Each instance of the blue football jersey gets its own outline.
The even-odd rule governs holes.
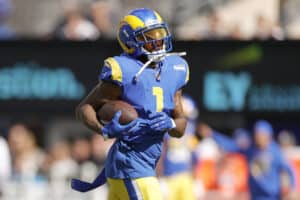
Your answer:
[[[149,67],[145,69],[137,81],[134,81],[134,76],[143,65],[141,61],[137,60],[126,55],[120,55],[106,59],[99,78],[103,81],[111,82],[118,85],[122,90],[121,100],[125,101],[132,105],[137,111],[140,118],[148,118],[149,113],[158,112],[166,112],[169,116],[174,107],[174,94],[185,85],[189,78],[189,71],[188,66],[185,60],[179,56],[168,56],[160,63],[158,67],[154,69]],[[155,168],[161,153],[164,132],[152,132],[148,130],[141,130],[140,133],[133,135],[127,135],[121,139],[117,139],[109,152],[106,162],[106,176],[112,178],[137,178],[149,176],[155,176]],[[160,78],[158,79],[155,77],[160,69]]]

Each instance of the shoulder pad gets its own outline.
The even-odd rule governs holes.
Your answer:
[[[121,67],[116,59],[112,57],[107,58],[104,62],[104,66],[110,68],[111,70],[111,79],[115,81],[122,82],[123,76]]]
[[[174,56],[170,56],[169,59],[171,59],[172,64],[174,68],[174,70],[180,72],[180,74],[178,76],[178,83],[177,90],[180,89],[186,85],[189,80],[189,77],[190,73],[188,64],[185,59],[179,56],[175,55]]]
[[[100,74],[99,77],[100,80],[108,82],[111,82],[118,85],[118,86],[122,86],[123,79],[123,75],[121,67],[118,62],[114,57],[108,57],[104,62],[104,66],[103,66]]]

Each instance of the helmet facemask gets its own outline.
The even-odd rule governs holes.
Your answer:
[[[172,49],[171,40],[171,36],[167,27],[165,24],[158,24],[160,25],[151,26],[136,32],[135,37],[138,47],[139,48],[141,52],[140,53],[145,55],[150,59],[156,56],[164,54],[168,52]]]

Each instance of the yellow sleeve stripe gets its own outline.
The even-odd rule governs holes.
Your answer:
[[[187,69],[185,82],[186,84],[189,80],[190,71],[188,66],[187,65]]]
[[[145,26],[144,22],[139,18],[136,16],[132,15],[128,15],[124,17],[123,21],[124,21],[130,25],[133,30],[136,30],[138,28],[144,28]]]
[[[121,68],[119,64],[114,58],[111,57],[107,59],[106,58],[105,63],[106,63],[111,67],[112,75],[112,80],[113,80],[117,81],[122,82],[122,72]]]

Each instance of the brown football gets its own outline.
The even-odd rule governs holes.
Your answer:
[[[104,104],[101,108],[97,113],[97,116],[99,120],[102,124],[105,124],[112,120],[112,119],[117,111],[121,110],[122,112],[119,122],[124,125],[129,123],[138,117],[138,114],[134,107],[124,101],[118,100],[113,100],[115,101],[110,101]]]

